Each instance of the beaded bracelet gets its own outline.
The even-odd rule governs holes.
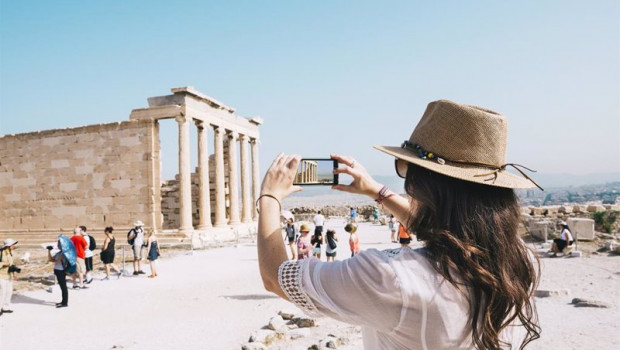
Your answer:
[[[256,202],[256,207],[257,213],[261,214],[260,213],[259,206],[259,202],[262,197],[269,197],[274,199],[278,203],[280,210],[282,209],[280,201],[274,196],[269,194],[263,194],[259,196]]]

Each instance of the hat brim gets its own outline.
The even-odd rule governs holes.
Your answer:
[[[504,170],[497,173],[497,178],[492,175],[482,176],[479,175],[491,173],[491,169],[454,163],[446,160],[445,164],[441,164],[434,160],[424,159],[420,158],[413,152],[404,148],[393,146],[372,146],[376,149],[395,157],[420,166],[427,169],[447,176],[462,180],[491,186],[507,188],[520,189],[534,188],[536,185],[526,178],[513,174]]]

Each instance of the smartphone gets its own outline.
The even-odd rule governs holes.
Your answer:
[[[329,185],[329,186],[338,184],[338,174],[334,174],[333,171],[338,167],[338,163],[336,160],[328,158],[302,158],[299,163],[297,170],[296,176],[293,183],[295,185]]]

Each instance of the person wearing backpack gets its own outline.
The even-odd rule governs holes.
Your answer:
[[[80,228],[81,228],[83,237],[87,244],[87,245],[84,251],[85,256],[84,260],[85,262],[86,272],[84,278],[84,283],[89,284],[91,283],[93,279],[92,275],[93,267],[93,261],[94,251],[96,248],[96,241],[92,235],[87,234],[87,230],[86,226],[81,225]]]
[[[133,275],[146,274],[141,269],[141,262],[143,253],[144,243],[144,238],[143,221],[138,220],[134,223],[134,227],[127,233],[128,244],[132,246],[132,249],[134,257],[133,265],[134,269]]]
[[[335,230],[329,229],[326,232],[326,238],[327,242],[326,249],[327,262],[333,262],[335,259],[337,252],[337,241],[338,241]]]
[[[48,260],[54,263],[54,274],[60,287],[61,291],[62,298],[61,302],[55,304],[57,308],[68,307],[68,291],[67,284],[65,267],[64,260],[64,256],[61,247],[60,238],[57,244],[58,252],[52,256],[51,252],[54,246],[48,246]]]

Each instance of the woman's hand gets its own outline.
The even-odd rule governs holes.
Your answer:
[[[358,194],[366,195],[374,199],[378,196],[378,194],[382,187],[382,185],[377,182],[370,176],[362,165],[349,156],[343,156],[332,154],[331,158],[338,161],[340,163],[345,165],[344,167],[340,167],[333,172],[336,174],[347,174],[353,177],[353,181],[348,185],[335,185],[331,188],[341,191]]]
[[[261,195],[268,194],[276,197],[280,202],[292,193],[303,190],[300,186],[292,186],[296,175],[298,165],[301,157],[297,155],[285,155],[281,153],[276,158],[266,173],[261,188]]]

